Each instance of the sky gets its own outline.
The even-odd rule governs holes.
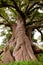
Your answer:
[[[0,38],[0,46],[2,43],[2,41],[4,37],[5,36],[1,37]]]

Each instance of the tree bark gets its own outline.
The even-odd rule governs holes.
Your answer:
[[[28,37],[26,34],[26,29],[24,24],[24,20],[19,16],[17,19],[17,25],[13,24],[12,27],[12,36],[10,40],[9,41],[8,43],[7,41],[6,48],[5,50],[10,52],[10,47],[8,46],[13,45],[14,47],[13,53],[12,56],[13,54],[12,58],[13,57],[15,61],[24,61],[33,60],[37,60],[34,54],[32,47],[32,43],[31,39],[29,39],[31,35]],[[29,33],[30,35],[30,30]]]
[[[15,32],[16,45],[13,52],[13,57],[14,57],[16,61],[21,61],[32,60],[36,60],[36,58],[33,51],[31,44],[31,42],[26,34],[25,29],[24,23],[22,18],[20,17],[18,17],[17,20],[17,26]]]

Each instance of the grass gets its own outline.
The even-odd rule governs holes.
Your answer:
[[[35,61],[26,61],[18,62],[14,61],[16,62],[12,61],[13,62],[2,64],[4,63],[0,63],[0,65],[43,65],[43,53],[40,53],[38,57],[39,63]],[[1,58],[3,56],[0,56],[0,60]]]
[[[38,60],[41,62],[43,62],[43,53],[40,53],[38,57]]]
[[[43,63],[39,62],[41,63],[37,63],[36,61],[31,62],[33,61],[29,61],[19,62],[14,62],[13,60],[13,62],[2,64],[4,63],[0,63],[0,65],[43,65]]]

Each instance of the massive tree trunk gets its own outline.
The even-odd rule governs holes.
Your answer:
[[[26,33],[26,28],[25,28],[23,19],[19,16],[17,19],[17,25],[13,24],[12,25],[12,36],[10,40],[8,41],[10,42],[7,42],[5,50],[6,50],[5,55],[8,50],[9,52],[10,53],[10,45],[13,45],[14,47],[13,53],[12,56],[15,61],[24,61],[33,60],[37,60],[34,54],[32,47],[32,42],[30,36],[32,35],[28,36]],[[4,56],[3,54],[3,58],[5,58]],[[7,60],[9,59],[7,58],[6,56]],[[12,59],[9,60],[12,61]],[[30,30],[29,33],[30,35]],[[3,59],[3,60],[4,60],[5,59]],[[9,62],[9,61],[8,60],[8,62]],[[10,55],[10,54],[9,54],[9,55]]]
[[[25,28],[23,19],[20,17],[18,17],[17,20],[17,26],[15,32],[16,45],[15,45],[13,53],[13,57],[14,57],[16,61],[21,61],[32,60],[36,60],[36,58],[32,49],[31,42],[26,34],[25,30],[27,30]]]

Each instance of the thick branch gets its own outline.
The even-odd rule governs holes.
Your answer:
[[[0,8],[5,7],[11,7],[16,8],[14,6],[6,3],[2,3],[0,6]]]
[[[43,3],[35,2],[35,3],[33,3],[33,5],[30,6],[30,7],[27,9],[26,14],[28,13],[29,14],[28,12],[32,9],[32,11],[31,12],[33,12],[35,9],[38,9],[38,7],[37,6],[39,5],[39,8],[40,6],[43,6]],[[34,8],[34,6],[37,4],[37,6]],[[33,9],[32,8],[33,8]]]
[[[0,16],[4,19],[6,19],[4,20],[8,22],[9,23],[3,23],[5,22],[1,23],[0,24],[0,25],[4,25],[10,27],[11,27],[12,30],[12,23],[10,23],[4,16],[0,14]]]
[[[23,12],[21,11],[17,5],[17,3],[13,0],[12,0],[14,4],[15,8],[20,14],[23,18],[25,16]]]
[[[2,16],[0,12],[0,16],[8,22],[8,21],[3,15]]]
[[[37,27],[36,29],[41,33],[42,36],[42,34],[41,29],[40,31]]]
[[[31,25],[27,27],[27,29],[30,28],[33,30],[39,28],[43,28],[43,25]]]
[[[28,9],[29,5],[29,0],[28,1],[27,6],[25,12],[26,13]]]
[[[7,23],[0,23],[0,25],[10,26],[8,27],[12,26],[11,25]]]
[[[28,9],[28,10],[32,9],[35,5],[39,3],[40,2],[35,2],[34,4],[33,2],[33,6],[32,4]]]
[[[0,54],[1,55],[4,51],[1,51]]]
[[[41,7],[37,7],[33,8],[29,13],[26,14],[33,14],[31,13],[38,9]]]
[[[43,7],[43,3],[39,3],[37,4]]]
[[[43,18],[39,19],[41,20],[37,20],[27,23],[26,26],[31,25],[34,23],[43,21]]]
[[[43,50],[42,50],[37,46],[34,44],[32,44],[32,47],[35,54],[43,53]]]
[[[9,22],[4,16],[0,14],[0,16],[4,19],[6,19],[4,20],[8,22],[6,23],[2,22],[4,23],[0,23],[0,25],[4,25],[10,27],[11,27],[12,30],[12,23]]]
[[[20,15],[24,21],[24,24],[26,24],[25,19],[25,14],[21,11],[17,5],[17,3],[13,0],[12,1],[14,5],[10,5],[7,3],[3,2],[0,7],[0,8],[5,7],[12,7],[16,9],[16,10]]]
[[[43,53],[43,50],[39,49],[37,51],[37,49],[33,52],[36,54]]]
[[[40,31],[37,27],[37,29],[41,34],[41,41],[43,41],[43,33],[41,31],[41,29]]]
[[[24,25],[26,25],[25,18],[25,14],[21,11],[17,5],[17,3],[13,0],[12,0],[14,4],[15,8],[21,16],[24,21]]]

